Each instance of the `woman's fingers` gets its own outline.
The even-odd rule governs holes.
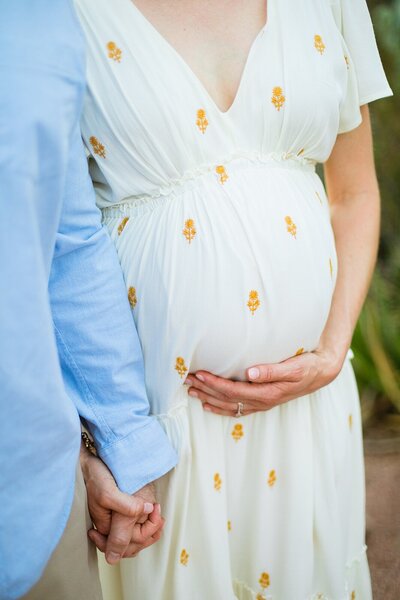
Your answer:
[[[310,361],[310,353],[306,353],[289,359],[280,363],[272,364],[266,364],[256,365],[249,368],[246,373],[249,381],[259,383],[271,383],[281,381],[296,382],[300,382],[307,370],[306,363]]]
[[[191,387],[190,389],[196,390],[200,390],[205,393],[213,396],[221,400],[225,400],[223,394],[222,394],[208,386],[198,378],[194,375],[191,374],[186,380],[185,383]]]

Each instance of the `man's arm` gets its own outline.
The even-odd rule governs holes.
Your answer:
[[[65,392],[59,365],[47,290],[49,273],[61,210],[70,136],[78,118],[82,94],[83,56],[76,38],[69,2],[56,2],[51,11],[45,2],[20,1],[16,2],[1,2],[0,33],[0,383],[0,599],[5,600],[19,598],[38,580],[64,529],[71,507],[80,440],[80,429],[77,411]]]
[[[177,461],[176,454],[157,420],[149,414],[149,406],[145,388],[141,348],[129,305],[122,273],[114,246],[101,222],[100,212],[95,205],[94,193],[89,176],[82,142],[77,128],[70,157],[69,176],[66,182],[66,196],[57,240],[49,290],[59,352],[68,393],[75,403],[80,414],[95,440],[98,454],[109,468],[122,491],[133,493],[148,483],[160,477],[174,467]]]

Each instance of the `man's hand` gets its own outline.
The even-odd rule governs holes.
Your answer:
[[[89,512],[96,529],[92,529],[87,533],[100,551],[105,552],[107,562],[114,565],[123,557],[136,555],[140,550],[151,545],[160,538],[164,520],[161,516],[159,505],[155,504],[154,487],[151,483],[132,495],[122,493],[118,488],[111,473],[103,462],[82,448],[81,455],[81,465],[87,491]]]

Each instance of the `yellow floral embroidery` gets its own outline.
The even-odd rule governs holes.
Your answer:
[[[196,231],[194,224],[194,220],[192,219],[187,219],[185,222],[185,226],[182,232],[185,237],[189,243],[189,245],[194,238],[197,232]]]
[[[218,165],[215,169],[217,174],[219,175],[219,180],[221,184],[223,184],[227,181],[228,177],[228,174],[227,174],[224,166],[222,165]]]
[[[227,522],[227,527],[228,531],[231,531],[232,527],[231,522],[229,519]]]
[[[271,470],[269,473],[268,484],[271,488],[276,482],[276,474],[275,470]]]
[[[106,155],[105,146],[101,143],[99,141],[95,136],[90,136],[89,141],[93,148],[94,153],[98,155],[103,158],[106,158]]]
[[[323,54],[325,50],[325,46],[323,42],[322,37],[319,35],[315,35],[314,38],[314,46],[318,52],[322,55]]]
[[[128,298],[131,308],[134,309],[137,303],[136,288],[134,287],[129,287],[128,294]]]
[[[349,414],[348,419],[348,421],[349,429],[352,430],[353,424],[353,418],[352,414]]]
[[[318,192],[316,191],[315,193],[318,199],[322,206],[322,200]]]
[[[248,308],[253,316],[255,312],[259,307],[260,305],[260,301],[258,296],[258,292],[255,290],[251,290],[249,294],[249,298],[247,304]]]
[[[283,91],[281,87],[278,86],[273,88],[271,101],[274,105],[277,110],[280,111],[284,104],[286,99],[283,93]]]
[[[356,592],[353,590],[351,593],[350,600],[356,600]]]
[[[301,156],[304,152],[306,150],[303,148],[302,148],[298,151],[297,156]]]
[[[180,357],[177,357],[176,360],[175,369],[179,374],[182,379],[188,370],[185,364],[184,358]]]
[[[299,356],[300,355],[304,352],[304,348],[302,347],[300,348],[296,351],[295,356]]]
[[[347,55],[344,55],[344,59],[348,70],[350,67],[350,63],[349,59]]]
[[[268,573],[267,572],[263,572],[260,577],[259,582],[260,586],[264,589],[266,589],[270,584],[270,577]]]
[[[331,258],[329,258],[329,262],[330,274],[332,278],[333,276],[333,264]]]
[[[285,219],[285,221],[287,225],[287,230],[292,236],[296,238],[297,228],[297,227],[293,221],[292,220],[290,216],[286,216]]]
[[[256,600],[266,600],[265,596],[260,593],[258,595],[257,593]]]
[[[222,484],[222,480],[219,474],[220,473],[215,473],[214,478],[214,488],[216,491],[220,491]]]
[[[206,113],[204,109],[198,109],[197,113],[197,117],[196,124],[200,131],[200,132],[204,134],[208,126],[208,121],[206,117]]]
[[[231,434],[233,438],[236,442],[240,440],[244,435],[243,429],[243,425],[239,423],[237,424],[235,424],[232,430]]]
[[[118,227],[118,235],[120,236],[122,233],[126,225],[129,220],[129,217],[124,217],[120,223]]]
[[[114,41],[111,41],[107,43],[107,47],[108,53],[109,58],[117,62],[121,62],[122,54],[122,52],[120,48],[118,48]]]
[[[188,564],[189,556],[189,555],[186,550],[187,549],[183,549],[181,552],[180,559],[180,563],[185,566]]]

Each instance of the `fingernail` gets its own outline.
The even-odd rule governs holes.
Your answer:
[[[198,396],[197,392],[193,390],[190,390],[189,393],[190,396],[195,397],[197,398]]]
[[[250,379],[256,379],[258,378],[260,374],[259,369],[254,367],[255,368],[250,368],[248,374]]]
[[[156,514],[161,514],[161,506],[160,504],[156,504],[155,507],[155,511],[158,513]]]
[[[121,557],[120,555],[113,552],[111,552],[107,554],[106,558],[108,563],[115,563],[119,561]]]
[[[204,410],[208,412],[212,412],[211,408],[207,406],[205,406],[203,405]]]
[[[193,383],[193,380],[189,378],[188,377],[185,381],[185,384],[190,385],[194,384]]]
[[[149,513],[151,513],[152,512],[154,507],[153,504],[146,502],[144,504],[144,512]]]
[[[203,375],[196,373],[196,378],[203,382],[205,381],[205,379]]]

